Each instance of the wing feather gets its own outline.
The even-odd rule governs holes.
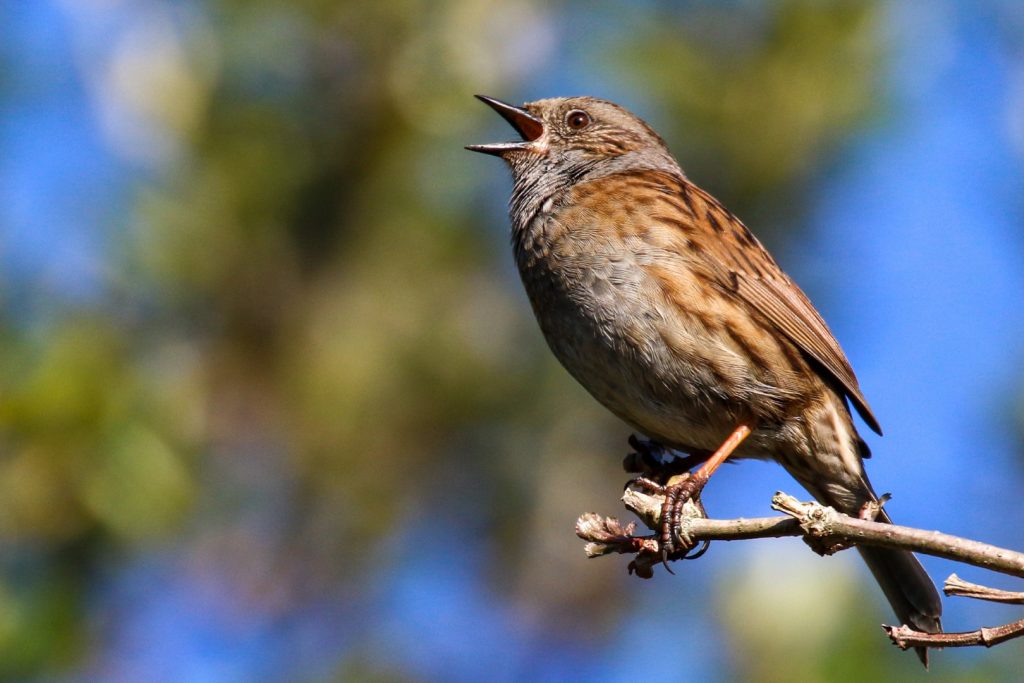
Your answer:
[[[763,246],[742,222],[710,195],[682,178],[668,174],[655,174],[661,176],[658,183],[668,188],[687,205],[694,217],[709,236],[706,246],[714,258],[707,259],[710,271],[722,287],[732,291],[760,313],[826,373],[839,383],[869,427],[881,435],[881,428],[862,393],[852,367],[828,326],[803,292],[782,270]]]

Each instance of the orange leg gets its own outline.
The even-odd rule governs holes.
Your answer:
[[[741,444],[750,434],[752,430],[747,424],[741,424],[736,428],[716,451],[692,474],[676,475],[669,480],[669,486],[696,478],[702,478],[705,483],[718,468]]]

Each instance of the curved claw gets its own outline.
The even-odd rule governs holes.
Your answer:
[[[694,553],[697,546],[692,544],[692,540],[688,536],[684,536],[682,525],[682,510],[685,505],[686,499],[683,499],[673,512],[673,518],[672,523],[674,533],[681,544],[687,547],[687,549],[680,559],[687,560],[697,559],[706,553],[710,546],[710,540],[706,539],[701,542],[698,550]],[[707,515],[698,493],[690,499],[697,507],[701,516],[706,517]]]
[[[660,544],[660,556],[661,562],[665,568],[670,574],[675,575],[675,573],[672,569],[668,562],[668,558],[669,552],[667,548],[664,544]]]
[[[691,554],[692,548],[679,559],[685,560],[693,560],[697,559],[705,554],[709,548],[711,541],[706,539],[702,541],[702,542],[698,551]]]

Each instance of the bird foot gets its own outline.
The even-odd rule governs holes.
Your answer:
[[[668,563],[668,559],[695,559],[703,555],[708,549],[710,542],[705,540],[695,552],[697,545],[686,534],[682,526],[683,509],[689,501],[699,508],[701,516],[706,516],[700,497],[700,493],[707,482],[707,478],[699,471],[695,473],[686,473],[672,477],[665,485],[644,477],[639,477],[631,481],[627,486],[634,486],[650,494],[664,497],[659,524],[659,548],[662,562],[669,572],[674,574]]]

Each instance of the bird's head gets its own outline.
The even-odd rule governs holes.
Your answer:
[[[507,120],[521,137],[520,141],[467,146],[470,150],[501,157],[509,163],[517,180],[523,175],[543,174],[559,176],[574,182],[595,173],[602,175],[619,170],[637,170],[645,168],[680,172],[661,138],[640,118],[612,102],[587,96],[542,99],[517,107],[489,97],[477,95],[480,99]]]

